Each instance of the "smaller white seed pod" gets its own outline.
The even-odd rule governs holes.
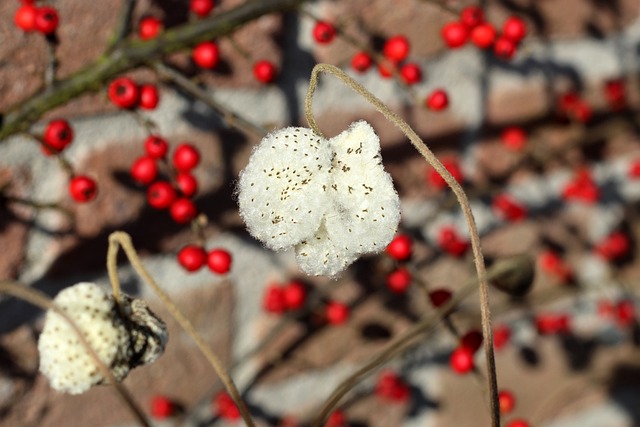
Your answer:
[[[132,368],[154,361],[162,354],[168,338],[165,324],[151,312],[145,302],[123,295],[118,307],[114,298],[96,284],[85,282],[64,289],[53,300],[77,325],[102,362],[108,367],[118,381],[124,379]],[[40,357],[40,370],[49,380],[53,389],[72,394],[81,394],[94,385],[105,383],[106,380],[72,328],[62,317],[51,310],[46,315],[43,329],[39,339],[38,346]]]

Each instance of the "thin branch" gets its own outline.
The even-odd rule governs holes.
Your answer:
[[[244,131],[260,139],[268,133],[266,129],[250,121],[231,111],[225,106],[221,104],[181,73],[173,68],[159,62],[152,64],[155,70],[161,77],[170,81],[196,99],[204,103],[221,116],[228,126],[235,127]]]
[[[126,38],[130,33],[132,29],[132,24],[133,14],[136,4],[136,0],[124,0],[116,26],[113,38],[108,47],[106,52],[109,53],[119,46]]]
[[[232,379],[220,360],[186,317],[173,302],[166,292],[162,289],[148,272],[142,264],[133,246],[130,236],[124,232],[118,231],[110,234],[107,261],[108,274],[112,284],[114,296],[120,295],[120,285],[117,273],[117,258],[118,248],[122,248],[136,271],[158,296],[174,318],[193,340],[220,378],[235,402],[247,426],[254,427],[253,421],[246,405]]]
[[[310,126],[317,134],[322,135],[312,112],[312,105],[313,95],[317,86],[320,73],[324,72],[334,75],[363,97],[390,121],[403,131],[417,150],[425,159],[443,178],[455,194],[462,209],[468,227],[480,289],[480,302],[482,317],[483,341],[487,367],[487,375],[490,399],[492,426],[499,427],[500,419],[497,379],[493,348],[493,335],[491,327],[491,321],[487,276],[477,228],[467,197],[463,189],[416,133],[403,119],[367,90],[339,68],[328,64],[318,64],[313,68],[305,103],[305,115]]]
[[[148,41],[129,40],[121,44],[119,48],[107,54],[65,79],[58,81],[53,90],[36,93],[31,97],[11,107],[5,114],[3,125],[0,129],[0,141],[21,131],[25,131],[46,112],[81,95],[100,90],[105,83],[122,73],[169,54],[204,41],[222,37],[231,33],[239,27],[264,15],[293,9],[307,0],[250,0],[224,13],[216,14],[209,18],[186,24],[166,31],[156,38]]]

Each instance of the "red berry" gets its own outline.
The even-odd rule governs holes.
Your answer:
[[[168,150],[168,145],[167,141],[160,137],[155,135],[151,135],[145,139],[144,144],[145,151],[149,156],[153,158],[158,159],[164,158]]]
[[[471,5],[466,7],[461,11],[460,16],[460,22],[464,24],[470,31],[477,26],[484,22],[484,12],[480,7]]]
[[[477,330],[472,330],[463,335],[460,339],[460,346],[469,349],[473,354],[479,349],[482,344],[483,340],[483,336],[481,332]]]
[[[186,172],[182,172],[177,175],[176,180],[176,184],[178,188],[184,197],[190,198],[194,196],[197,192],[198,188],[198,182],[196,178],[191,174]]]
[[[214,6],[214,0],[190,0],[190,10],[195,14],[200,17],[206,17],[213,10]]]
[[[140,99],[139,104],[140,108],[148,110],[152,110],[156,108],[158,104],[159,100],[159,95],[158,90],[156,86],[151,84],[145,84],[140,86]]]
[[[264,310],[270,313],[281,314],[285,312],[287,308],[287,302],[284,290],[284,288],[274,284],[273,284],[266,287],[262,302]]]
[[[177,258],[179,263],[183,268],[189,272],[193,272],[198,270],[203,267],[207,260],[207,253],[202,247],[198,245],[191,244],[183,247],[178,253]]]
[[[187,198],[178,198],[171,204],[170,209],[170,214],[174,221],[179,224],[184,224],[188,223],[193,220],[196,216],[198,212],[196,207],[193,201]]]
[[[640,160],[634,160],[629,166],[627,170],[627,176],[632,179],[635,179],[640,178]]]
[[[154,418],[159,420],[168,418],[175,414],[176,410],[176,406],[171,399],[165,396],[160,395],[158,396],[154,396],[151,401],[151,414]]]
[[[509,422],[505,427],[530,427],[530,424],[526,421],[521,419],[517,419]]]
[[[80,176],[75,176],[70,180],[69,187],[69,191],[71,196],[76,202],[83,203],[88,202],[92,200],[96,197],[97,193],[97,185],[95,181],[87,176],[79,175]]]
[[[152,157],[148,156],[142,156],[135,160],[131,167],[130,172],[131,177],[138,183],[143,185],[147,185],[151,183],[156,179],[158,171],[157,165],[155,161]]]
[[[459,22],[452,22],[447,24],[443,27],[441,31],[441,35],[444,41],[448,47],[454,49],[463,46],[467,41],[469,35],[467,27],[463,23]]]
[[[53,120],[48,123],[43,136],[43,141],[47,147],[59,152],[72,142],[74,135],[73,130],[68,121],[61,119]]]
[[[458,183],[462,183],[464,179],[461,169],[458,162],[455,158],[449,158],[441,160],[442,165],[445,167]],[[448,185],[442,176],[434,169],[429,169],[428,176],[428,180],[431,185],[438,190],[441,190],[447,187]]]
[[[30,4],[24,4],[17,9],[14,18],[14,23],[17,27],[26,32],[30,32],[36,30],[36,24],[35,24],[37,12],[37,8]]]
[[[511,16],[504,22],[502,30],[502,35],[503,37],[512,41],[517,44],[526,36],[527,32],[527,28],[525,22],[521,19],[515,16]]]
[[[498,393],[500,412],[503,414],[508,414],[512,412],[515,406],[515,398],[512,392],[508,390],[503,390]]]
[[[570,330],[570,321],[569,316],[565,314],[549,313],[539,313],[535,318],[536,327],[539,333],[544,335],[548,334],[565,333]]]
[[[389,78],[394,75],[393,74],[394,70],[397,70],[397,65],[399,65],[395,62],[389,61],[382,61],[378,63],[377,62],[377,66],[379,74],[384,78]]]
[[[335,28],[332,24],[325,21],[317,21],[313,29],[312,33],[315,40],[319,43],[323,44],[327,44],[331,42],[335,38],[336,34]]]
[[[217,44],[211,41],[207,41],[199,44],[195,47],[192,53],[192,57],[194,61],[199,67],[207,69],[212,69],[218,64],[219,60],[219,50]]]
[[[635,304],[630,300],[621,300],[616,304],[615,309],[615,315],[617,323],[622,327],[630,326],[635,320]]]
[[[283,289],[283,294],[286,305],[289,310],[297,310],[303,307],[306,300],[306,290],[303,284],[296,281],[292,281],[286,285]]]
[[[527,135],[525,131],[521,127],[517,127],[513,126],[504,129],[501,134],[500,139],[502,143],[505,147],[510,149],[516,151],[522,150],[525,146],[527,141]]]
[[[127,77],[120,77],[113,80],[108,87],[108,96],[112,103],[121,108],[127,109],[136,106],[139,100],[140,91],[136,83],[131,79]]]
[[[605,82],[605,96],[609,105],[612,110],[617,111],[624,109],[627,105],[626,98],[626,94],[625,81],[621,79],[615,79]]]
[[[516,44],[510,40],[501,36],[496,39],[494,46],[494,53],[497,58],[504,60],[508,60],[512,59],[515,54],[516,50]]]
[[[539,256],[539,263],[542,270],[558,279],[564,283],[571,281],[573,277],[573,273],[571,267],[555,252],[549,250],[547,251],[543,251]]]
[[[404,60],[408,56],[410,49],[410,44],[408,40],[405,36],[401,35],[397,35],[388,39],[385,43],[383,49],[383,53],[385,57],[391,61],[395,62],[399,62]]]
[[[170,207],[176,198],[176,192],[172,186],[168,182],[160,181],[153,184],[148,188],[147,193],[147,200],[150,206],[156,209],[166,209]]]
[[[506,194],[499,194],[494,199],[492,205],[494,211],[506,221],[515,222],[523,220],[527,217],[527,212],[526,208],[514,200],[513,198]]]
[[[337,410],[330,414],[324,426],[325,427],[347,427],[347,418],[345,414],[341,410]]]
[[[410,390],[408,385],[393,371],[388,370],[382,372],[378,378],[375,388],[375,394],[383,400],[391,402],[405,402],[410,396]]]
[[[153,16],[145,16],[140,20],[138,30],[138,36],[143,40],[148,40],[156,38],[163,28],[163,25],[161,20]]]
[[[581,169],[576,172],[574,179],[567,184],[563,190],[563,197],[568,200],[576,200],[591,204],[597,202],[600,197],[600,191],[597,185],[591,176],[588,170],[584,169]]]
[[[399,234],[391,241],[385,250],[387,254],[397,261],[404,261],[410,258],[412,253],[412,240],[408,235],[404,234]]]
[[[207,264],[210,270],[218,274],[225,274],[229,272],[231,268],[232,262],[232,256],[227,250],[216,248],[209,251],[207,258]]]
[[[474,369],[474,361],[473,352],[469,349],[465,347],[457,347],[452,353],[449,360],[450,364],[453,371],[459,374],[464,374],[468,373]]]
[[[326,304],[326,318],[328,323],[332,325],[340,325],[344,323],[348,320],[350,313],[349,307],[345,304],[336,301],[332,301]]]
[[[452,294],[449,290],[443,289],[437,289],[429,292],[429,298],[434,307],[438,308],[446,304],[451,298]]]
[[[404,293],[408,289],[411,284],[412,280],[412,274],[406,269],[401,267],[396,270],[388,275],[386,280],[387,288],[391,291],[395,293]]]
[[[44,34],[53,34],[56,30],[59,24],[59,17],[57,12],[54,8],[46,6],[42,6],[36,10],[35,21],[34,25],[36,30]]]
[[[259,82],[264,83],[270,83],[274,81],[278,73],[276,66],[271,62],[267,60],[260,60],[254,64],[253,72],[255,77]]]
[[[214,399],[213,406],[214,412],[221,418],[231,421],[238,421],[241,417],[240,411],[230,395],[226,392],[220,392]]]
[[[482,49],[487,49],[492,46],[496,37],[496,31],[494,27],[489,23],[484,23],[475,27],[471,32],[471,41],[478,47]]]
[[[372,58],[368,53],[364,52],[357,52],[353,57],[351,61],[351,65],[354,70],[358,72],[364,72],[368,70],[371,66],[373,62]]]
[[[403,79],[406,84],[410,85],[418,83],[422,80],[422,73],[421,69],[417,64],[413,63],[407,63],[401,67],[400,72]]]
[[[200,160],[200,154],[198,150],[192,145],[187,143],[183,143],[178,146],[175,151],[173,157],[173,165],[178,171],[183,172],[188,172],[192,169],[197,166]]]
[[[452,227],[444,227],[439,231],[438,242],[442,249],[452,255],[458,257],[462,256],[468,249],[469,243],[461,239],[456,232]]]
[[[430,93],[427,97],[425,101],[425,105],[431,110],[435,111],[439,111],[443,110],[447,108],[449,102],[447,92],[442,89],[436,89]]]
[[[505,325],[497,325],[493,331],[493,340],[494,348],[497,350],[505,346],[509,342],[511,335],[511,331],[509,327]]]
[[[605,259],[610,261],[619,259],[625,257],[629,252],[631,248],[631,242],[629,237],[626,233],[618,231],[611,234],[605,238],[602,242],[598,243],[594,249],[596,253]]]

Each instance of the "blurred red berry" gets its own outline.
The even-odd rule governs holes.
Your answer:
[[[351,61],[351,65],[354,70],[358,72],[364,72],[368,70],[371,66],[373,62],[372,58],[368,53],[364,52],[357,52],[353,57]]]
[[[479,349],[482,344],[483,340],[483,336],[481,332],[477,330],[471,330],[464,334],[460,339],[460,346],[469,349],[473,354]]]
[[[88,202],[94,199],[97,195],[97,186],[96,182],[92,179],[86,176],[82,175],[72,177],[69,183],[69,191],[71,196],[75,201],[79,203],[83,203]]]
[[[327,322],[332,325],[340,325],[344,323],[348,320],[350,313],[349,307],[345,304],[335,301],[329,301],[326,306],[325,311]]]
[[[195,272],[203,267],[207,260],[207,253],[200,245],[191,244],[183,247],[178,253],[177,258],[179,263],[183,268],[189,272]]]
[[[197,193],[198,187],[198,182],[196,178],[192,174],[185,172],[180,172],[176,177],[176,184],[179,190],[184,197],[191,198]]]
[[[165,157],[168,150],[168,144],[166,140],[156,135],[150,135],[145,139],[144,144],[144,148],[146,153],[151,157],[156,159],[160,159]]]
[[[153,158],[149,156],[143,156],[136,159],[133,163],[130,169],[130,174],[133,179],[140,184],[147,185],[151,183],[156,179],[158,172],[157,164]]]
[[[471,5],[462,9],[460,16],[460,22],[466,26],[470,30],[471,30],[484,22],[484,13],[482,9],[477,6]]]
[[[460,237],[452,227],[443,227],[439,232],[438,238],[438,242],[440,246],[443,250],[451,255],[458,257],[462,256],[467,251],[469,244],[467,241],[461,239]]]
[[[395,403],[401,403],[407,401],[410,396],[410,390],[408,385],[394,372],[390,370],[381,372],[375,386],[375,394],[382,400]]]
[[[530,427],[530,424],[526,421],[521,419],[517,419],[509,422],[505,427]]]
[[[267,60],[260,60],[254,64],[253,72],[255,79],[262,83],[270,83],[274,81],[278,73],[276,66],[271,62]]]
[[[500,36],[495,40],[494,47],[494,53],[497,58],[507,61],[513,58],[515,54],[517,49],[516,44],[512,41],[503,37],[504,36]]]
[[[215,414],[224,419],[231,421],[238,421],[241,417],[240,411],[230,395],[226,392],[221,392],[215,396],[213,404],[213,410]]]
[[[555,252],[548,250],[542,252],[539,256],[539,261],[541,269],[545,272],[555,277],[564,283],[572,281],[573,276],[573,272],[570,266]]]
[[[494,199],[492,203],[493,210],[505,221],[514,222],[521,221],[527,217],[527,211],[525,207],[516,201],[510,196],[506,194],[499,194]]]
[[[486,49],[490,48],[493,44],[496,37],[496,31],[493,25],[489,23],[483,23],[478,25],[471,31],[470,38],[473,44],[482,49]]]
[[[614,79],[608,81],[605,83],[604,92],[605,96],[610,108],[615,111],[619,111],[627,107],[626,97],[626,93],[625,82],[623,79]]]
[[[509,327],[505,325],[496,325],[493,330],[493,339],[494,349],[498,350],[504,347],[509,341],[511,337],[511,331]]]
[[[594,249],[596,253],[605,259],[611,261],[622,258],[629,254],[631,247],[631,242],[629,237],[626,233],[619,231],[612,233],[596,245]]]
[[[576,173],[573,179],[564,187],[562,195],[567,200],[575,200],[590,204],[595,203],[600,199],[600,190],[587,169],[579,169]]]
[[[162,21],[156,17],[152,16],[145,16],[140,20],[138,28],[138,36],[143,40],[150,40],[155,38],[159,35],[163,28]]]
[[[631,325],[635,320],[635,304],[630,300],[625,299],[618,302],[615,307],[615,314],[616,322],[622,327],[626,327]]]
[[[330,23],[325,21],[317,21],[313,29],[312,33],[315,40],[319,43],[323,44],[327,44],[333,41],[336,35],[336,31],[334,26]]]
[[[108,96],[112,103],[120,108],[127,109],[136,106],[139,100],[140,91],[138,85],[131,79],[127,77],[118,77],[109,84],[108,91]]]
[[[449,360],[450,366],[455,373],[460,374],[466,374],[470,372],[474,369],[474,361],[473,352],[469,349],[465,347],[457,347],[452,353]]]
[[[147,201],[152,208],[159,209],[168,209],[177,197],[175,189],[167,181],[160,181],[152,184],[147,190]]]
[[[422,80],[422,73],[421,69],[418,64],[412,63],[407,63],[400,68],[400,73],[403,80],[406,84],[410,85],[418,83]]]
[[[526,23],[520,18],[513,16],[511,16],[504,22],[502,30],[502,37],[508,39],[517,44],[527,35],[527,30]]]
[[[570,320],[568,314],[558,313],[540,313],[536,315],[535,320],[536,327],[539,333],[543,335],[566,333],[570,331]]]
[[[207,257],[207,264],[210,270],[218,274],[225,274],[229,272],[231,268],[232,262],[232,256],[227,250],[219,248],[210,250]]]
[[[397,69],[398,64],[396,62],[388,61],[382,61],[377,63],[377,65],[378,71],[381,77],[386,78],[390,78]]]
[[[168,418],[174,415],[176,411],[176,406],[172,400],[166,396],[161,395],[157,395],[152,398],[151,403],[151,414],[153,418],[160,420]]]
[[[398,62],[402,61],[406,59],[409,53],[410,49],[410,44],[408,40],[405,36],[401,35],[398,35],[388,38],[383,47],[383,53],[386,58],[393,62]]]
[[[144,84],[140,86],[140,97],[139,104],[140,108],[148,110],[152,110],[156,108],[158,104],[159,100],[159,94],[158,90],[156,86],[152,84]]]
[[[193,201],[187,198],[177,198],[171,205],[169,209],[170,215],[175,222],[179,224],[184,224],[188,223],[194,219],[198,213],[197,209]]]
[[[36,30],[44,34],[53,34],[57,30],[59,23],[59,17],[57,11],[52,7],[47,6],[43,6],[38,8],[37,7],[34,24]]]
[[[292,310],[297,310],[303,307],[305,303],[306,299],[306,290],[303,284],[299,282],[295,281],[290,281],[283,289],[283,294],[287,309]]]
[[[527,142],[527,135],[525,131],[520,127],[513,126],[504,129],[501,134],[500,139],[501,143],[507,148],[516,151],[522,150],[525,146]]]
[[[407,260],[411,257],[412,253],[412,241],[411,237],[405,234],[399,234],[389,243],[385,250],[388,255],[394,259],[398,261],[403,261]]]
[[[211,41],[207,41],[199,44],[195,47],[192,53],[192,57],[196,65],[202,68],[207,69],[213,69],[218,64],[219,60],[219,50],[217,44]]]
[[[37,8],[30,4],[24,4],[17,9],[14,15],[14,23],[17,27],[26,32],[30,32],[35,30],[36,26],[35,22],[37,13]]]
[[[262,305],[265,311],[276,314],[280,314],[284,313],[287,309],[287,302],[285,294],[284,288],[280,286],[275,284],[271,284],[266,287],[263,297]]]
[[[194,168],[199,164],[200,160],[200,154],[197,148],[190,144],[186,143],[181,143],[176,149],[173,156],[173,165],[175,169],[181,172],[188,172]]]
[[[214,0],[190,0],[190,10],[196,15],[200,17],[206,17],[213,10],[214,6]]]
[[[347,427],[347,418],[345,414],[341,410],[337,410],[330,414],[324,426],[325,427]]]
[[[74,132],[69,122],[63,119],[57,119],[49,122],[46,127],[43,136],[43,141],[46,146],[56,151],[61,151],[72,142],[74,136]]]
[[[437,289],[429,292],[429,297],[431,302],[436,309],[446,304],[451,298],[452,294],[449,290],[445,289]]]
[[[440,161],[458,183],[462,183],[464,179],[461,169],[458,162],[455,158],[447,158]],[[448,185],[442,176],[433,168],[429,169],[428,176],[428,181],[436,190],[441,190],[449,186]]]
[[[429,94],[426,99],[425,102],[426,107],[433,111],[439,111],[443,110],[447,108],[449,103],[448,96],[446,91],[442,89],[436,89]]]
[[[452,22],[445,25],[441,30],[441,35],[444,41],[448,47],[453,49],[458,48],[466,44],[467,40],[469,36],[468,28],[464,24],[460,22]]]
[[[508,390],[501,390],[498,395],[499,401],[500,412],[503,414],[508,414],[512,412],[515,407],[515,398],[512,392]]]
[[[390,273],[387,277],[386,284],[388,289],[392,292],[397,293],[404,293],[408,289],[412,282],[412,274],[405,268],[401,267]]]

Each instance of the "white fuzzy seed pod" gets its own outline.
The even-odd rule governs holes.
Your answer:
[[[124,295],[119,308],[112,297],[95,284],[85,282],[66,288],[57,295],[53,302],[73,319],[89,344],[94,349],[100,360],[108,366],[117,380],[123,380],[133,367],[153,361],[163,352],[167,339],[167,334],[165,324],[152,313],[144,302]],[[104,383],[106,380],[72,328],[62,317],[50,310],[45,317],[45,323],[37,345],[40,355],[40,370],[49,380],[53,388],[59,391],[75,394],[83,393],[94,385]]]

